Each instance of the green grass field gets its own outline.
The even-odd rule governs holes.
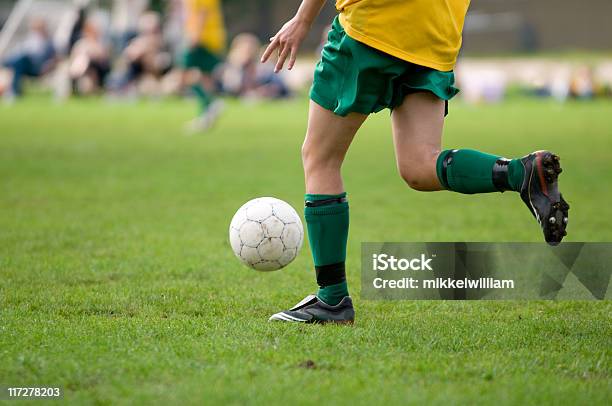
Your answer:
[[[115,105],[99,100],[74,101],[62,106],[37,97],[0,110],[0,384],[13,386],[58,385],[66,388],[65,400],[83,404],[245,403],[326,404],[610,404],[612,400],[612,305],[608,302],[370,302],[359,299],[359,249],[361,241],[541,241],[541,232],[516,194],[470,196],[447,193],[418,193],[407,188],[396,173],[387,112],[371,117],[356,139],[344,169],[352,212],[348,265],[352,294],[356,298],[357,320],[354,327],[288,325],[267,323],[268,315],[293,304],[315,289],[307,245],[293,264],[278,273],[258,273],[245,268],[233,257],[226,235],[231,216],[242,203],[255,196],[273,195],[301,208],[303,191],[299,152],[306,121],[306,100],[256,105],[232,104],[214,132],[187,138],[180,130],[195,109],[188,100]],[[446,127],[444,146],[476,148],[513,157],[541,148],[551,148],[563,157],[562,190],[572,206],[568,241],[612,241],[611,102],[565,104],[519,99],[492,106],[470,106],[453,101]]]

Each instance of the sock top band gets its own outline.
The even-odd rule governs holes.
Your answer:
[[[330,205],[335,203],[339,204],[347,202],[347,201],[346,197],[333,197],[335,198],[331,198],[322,200],[306,200],[305,203],[305,207],[317,207]]]
[[[346,192],[343,192],[339,194],[305,194],[305,200],[308,201],[317,201],[330,199],[345,198],[346,198],[347,194]]]
[[[335,195],[305,194],[305,203],[306,215],[317,215],[336,214],[344,212],[348,210],[348,201],[346,197],[346,192]]]

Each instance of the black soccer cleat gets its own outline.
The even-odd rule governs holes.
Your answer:
[[[354,310],[351,298],[349,296],[345,296],[340,303],[335,306],[329,305],[318,299],[316,295],[309,295],[291,309],[274,314],[270,317],[268,321],[280,321],[302,323],[347,323],[352,324],[354,321]]]
[[[568,215],[569,205],[563,198],[558,189],[558,176],[562,171],[558,156],[548,151],[537,151],[520,159],[526,171],[520,193],[521,197],[542,228],[546,242],[552,245],[558,245],[566,234],[566,229],[568,222]]]

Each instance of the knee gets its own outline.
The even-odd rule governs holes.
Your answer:
[[[197,84],[201,81],[202,74],[197,70],[195,69],[187,69],[183,74],[183,78],[182,78],[185,85],[190,86]]]
[[[425,191],[436,190],[436,185],[438,184],[435,165],[435,161],[427,158],[419,158],[417,159],[407,160],[398,163],[398,168],[401,178],[413,189],[419,191]]]
[[[430,179],[426,176],[423,171],[415,167],[409,166],[400,166],[399,171],[401,178],[413,189],[419,191],[424,191],[429,190],[428,184],[430,183]]]

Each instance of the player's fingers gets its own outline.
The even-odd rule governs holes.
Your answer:
[[[277,73],[281,70],[288,55],[291,50],[291,48],[285,45],[280,52],[279,57],[277,63],[275,67],[275,73]]]
[[[278,38],[272,38],[272,42],[268,45],[263,54],[261,58],[261,62],[263,63],[267,61],[272,53],[279,45],[279,43]]]
[[[291,47],[291,51],[289,61],[287,66],[288,70],[291,70],[293,67],[295,63],[297,55],[297,48],[298,47],[295,46]]]

